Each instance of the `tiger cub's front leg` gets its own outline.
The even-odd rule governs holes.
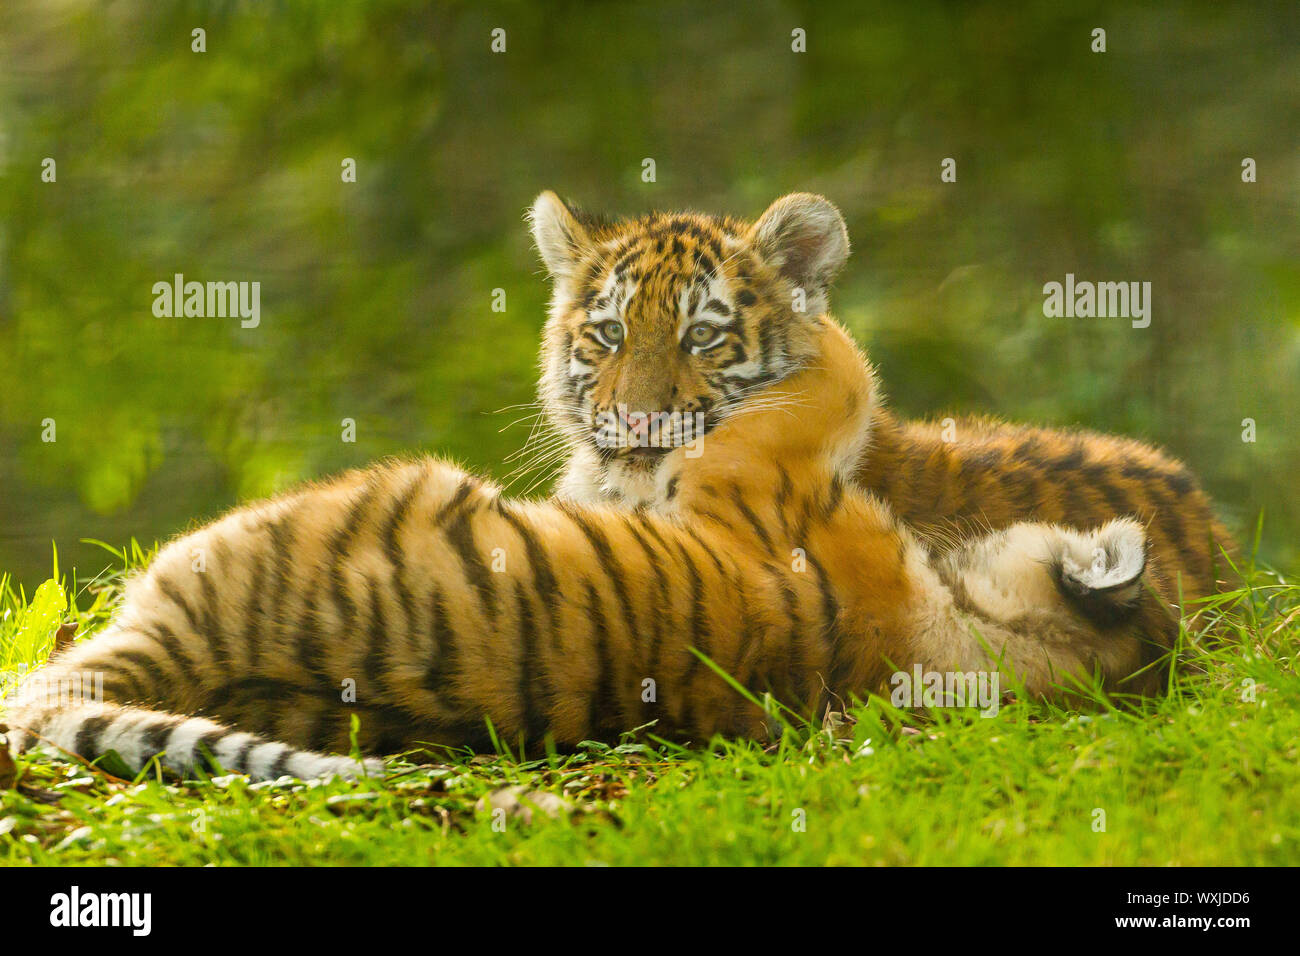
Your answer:
[[[755,406],[708,434],[696,459],[675,451],[661,477],[665,506],[693,525],[710,546],[727,555],[745,555],[771,569],[791,561],[794,574],[785,573],[790,616],[809,634],[803,656],[817,665],[828,689],[842,697],[883,689],[894,671],[921,665],[927,670],[995,671],[1021,682],[1031,694],[1069,698],[1071,682],[1099,671],[1109,690],[1151,693],[1160,687],[1154,663],[1171,643],[1174,625],[1161,600],[1145,588],[1145,535],[1137,523],[1120,520],[1088,533],[1045,525],[1021,524],[943,555],[932,552],[888,506],[851,482],[852,469],[870,435],[871,371],[848,335],[827,321],[820,330],[818,358],[804,370],[767,390]]]

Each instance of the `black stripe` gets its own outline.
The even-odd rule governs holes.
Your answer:
[[[467,582],[472,590],[477,593],[481,607],[486,611],[491,623],[495,624],[499,613],[499,600],[494,588],[493,577],[477,548],[471,523],[472,511],[461,511],[444,531],[445,536],[459,557]]]
[[[303,614],[294,643],[296,653],[295,657],[300,666],[311,676],[323,682],[327,680],[327,675],[321,667],[320,659],[324,654],[325,642],[320,640],[319,631],[320,627],[319,612],[317,608],[321,586],[318,578],[306,595]]]
[[[775,382],[777,378],[776,374],[761,372],[753,376],[733,375],[722,375],[722,381],[732,388],[740,387],[745,389],[747,393],[758,391],[760,387]],[[748,357],[743,353],[734,356],[736,364],[743,364],[748,361]]]
[[[523,705],[524,716],[523,727],[526,742],[535,743],[541,740],[547,728],[548,718],[539,707],[534,692],[534,684],[541,685],[542,696],[548,698],[551,704],[547,711],[552,712],[554,701],[545,677],[540,672],[540,666],[537,656],[538,635],[530,600],[521,582],[515,581],[515,597],[518,609],[520,626],[520,641],[522,652],[519,676],[519,690]]]
[[[508,505],[504,504],[500,511],[523,541],[533,575],[533,584],[547,612],[552,647],[556,650],[561,650],[558,623],[560,593],[559,586],[548,557],[535,536],[524,521]]]
[[[151,700],[152,689],[142,682],[138,673],[133,667],[127,667],[121,653],[116,653],[111,661],[105,661],[94,666],[96,671],[103,670],[105,675],[114,674],[121,676],[131,685],[130,693],[121,700],[139,701]]]
[[[829,521],[843,502],[844,488],[843,483],[839,476],[834,475],[831,482],[829,497],[823,509],[823,521]]]
[[[614,692],[613,685],[614,676],[608,641],[608,624],[597,590],[589,580],[584,580],[587,599],[588,616],[592,623],[593,640],[598,664],[596,686],[588,696],[588,734],[598,736],[608,728],[615,732],[623,730],[623,714],[619,696]]]
[[[435,516],[433,523],[435,527],[441,526],[453,512],[457,510],[468,498],[473,491],[478,487],[478,483],[466,475],[461,480],[456,492],[439,510]]]
[[[1019,468],[1001,473],[1000,481],[1011,501],[1029,509],[1021,520],[1035,518],[1041,510],[1040,503],[1043,499],[1042,488],[1042,474],[1030,463],[1022,463]],[[955,512],[971,513],[975,511],[963,496],[954,508]]]
[[[343,567],[345,559],[350,557],[349,548],[358,531],[366,512],[378,489],[378,478],[372,475],[358,497],[350,504],[342,528],[333,535],[327,546],[327,551],[331,557],[329,575],[333,597],[341,615],[343,637],[348,637],[357,615],[356,603],[348,592]]]
[[[281,701],[288,707],[320,706],[322,701],[337,700],[334,687],[304,687],[296,682],[268,677],[251,677],[234,682],[235,691],[253,699]],[[339,706],[332,709],[326,704],[319,716],[326,717],[341,710],[360,711],[364,730],[375,726],[397,729],[401,745],[413,743],[420,733],[429,729],[431,722],[408,708],[386,704],[359,703],[354,707]],[[436,723],[464,733],[464,738],[456,741],[456,745],[477,745],[490,742],[485,727],[465,725],[454,719]],[[326,719],[314,723],[309,749],[319,751],[330,749],[331,723]],[[258,735],[238,756],[242,770],[250,748],[269,742]],[[224,737],[240,731],[224,730],[217,737]],[[295,741],[305,738],[295,735]]]
[[[732,523],[727,520],[712,510],[699,508],[692,508],[691,511],[695,518],[711,521],[721,527],[732,535],[739,535]]]
[[[702,653],[711,657],[708,626],[705,614],[703,579],[683,542],[676,541],[677,548],[686,566],[691,584],[691,620],[690,625],[691,645]],[[677,694],[684,702],[684,706],[679,709],[680,721],[687,733],[695,730],[694,703],[690,690],[691,683],[701,663],[698,656],[688,651],[689,660],[680,687],[675,689]]]
[[[772,557],[777,556],[769,533],[759,520],[757,516],[744,499],[744,493],[738,484],[733,483],[731,491],[732,502],[751,527],[765,548]]]
[[[142,651],[126,650],[119,650],[113,653],[117,659],[131,663],[140,668],[152,682],[152,686],[146,690],[146,695],[151,699],[162,699],[166,688],[170,686],[170,680],[157,661]]]
[[[370,717],[368,724],[370,735],[361,748],[365,753],[390,754],[407,749],[412,740],[413,731],[417,732],[409,720],[399,720],[387,715],[379,714]],[[363,727],[367,726],[364,722]]]
[[[96,669],[106,671],[106,687],[108,684],[107,673],[114,673],[125,679],[129,686],[128,692],[118,698],[123,701],[144,701],[148,699],[148,691],[133,668],[124,666],[122,662],[117,660],[112,660],[96,665]]]
[[[791,690],[800,708],[806,711],[808,704],[808,666],[803,644],[804,632],[799,606],[798,596],[784,569],[773,566],[767,566],[768,573],[773,577],[783,600],[786,614],[790,624],[790,630],[785,648],[789,663],[788,671],[783,667],[773,666],[769,673],[780,678],[789,675]]]
[[[289,579],[296,565],[291,550],[293,542],[293,528],[287,514],[269,527],[272,543],[273,575],[270,604],[272,619],[278,623],[288,620],[284,612]]]
[[[643,530],[647,532],[663,550],[666,554],[672,552],[668,542],[660,533],[656,526],[656,522],[646,512],[641,512],[636,515],[637,520]]]
[[[369,646],[363,660],[363,673],[367,681],[366,695],[375,698],[381,697],[386,692],[379,674],[388,654],[389,632],[381,594],[378,584],[373,578],[366,577],[370,611],[370,624],[368,636]]]
[[[185,681],[190,684],[197,684],[199,680],[196,668],[173,631],[166,625],[160,622],[156,622],[151,626],[140,630],[143,635],[161,645],[168,654],[170,659],[175,662]]]
[[[438,701],[452,707],[454,698],[450,690],[450,682],[459,668],[459,652],[454,631],[449,621],[441,589],[435,586],[431,600],[431,632],[434,644],[434,656],[427,666],[423,684],[426,689],[446,699]]]
[[[246,665],[249,670],[256,670],[259,662],[260,646],[263,639],[260,626],[265,616],[263,605],[263,596],[265,592],[263,581],[266,572],[267,554],[264,550],[259,550],[250,577],[249,591],[245,611],[245,626],[241,635],[246,658]]]
[[[1094,487],[1102,494],[1115,517],[1120,517],[1133,514],[1136,510],[1128,497],[1111,483],[1111,472],[1105,465],[1091,464],[1082,468],[1081,472],[1086,482]]]
[[[822,601],[822,612],[825,623],[826,633],[830,633],[838,618],[839,606],[824,568],[814,556],[807,554],[806,559],[813,568],[816,574]]]
[[[755,603],[747,592],[748,588],[744,575],[738,571],[732,583],[738,594],[741,617],[741,633],[731,671],[732,676],[745,685],[746,679],[740,674],[740,667],[746,658],[757,635],[757,630],[752,610]]]
[[[775,506],[781,525],[783,537],[788,544],[790,538],[790,530],[785,511],[786,506],[793,492],[793,486],[791,478],[785,466],[777,461],[776,465],[780,478],[778,490],[775,501]]]
[[[737,592],[741,619],[740,635],[729,672],[734,679],[752,693],[759,693],[762,689],[755,686],[754,678],[756,670],[750,656],[757,642],[760,646],[760,657],[763,643],[760,639],[760,631],[752,610],[755,603],[750,597],[744,574],[738,570],[731,584]],[[741,727],[744,713],[750,704],[742,694],[732,694],[727,731]]]
[[[403,490],[384,525],[382,536],[384,551],[392,568],[392,583],[405,617],[406,634],[415,630],[415,600],[405,580],[405,560],[397,538],[403,523],[416,497],[422,488],[429,474],[428,469],[422,468]]]
[[[152,721],[145,729],[137,727],[136,732],[140,734],[142,753],[142,760],[146,762],[166,750],[166,743],[175,729],[185,722],[186,718],[180,717],[166,717]]]
[[[809,553],[806,559],[814,569],[822,600],[822,613],[824,622],[822,632],[823,640],[829,650],[830,664],[829,689],[842,697],[846,691],[843,684],[847,677],[846,671],[850,663],[841,659],[842,643],[842,634],[838,626],[839,606],[827,573],[819,561]]]
[[[624,521],[629,531],[640,546],[657,581],[660,605],[663,612],[658,614],[651,612],[653,627],[650,642],[647,669],[650,676],[657,675],[664,633],[665,615],[671,608],[670,582],[665,571],[661,565],[664,558],[655,551],[630,518],[624,515]]]
[[[632,603],[623,568],[614,555],[612,548],[603,533],[593,526],[574,508],[562,505],[561,510],[577,525],[592,547],[605,572],[612,582],[622,615],[622,622],[632,642],[636,643],[640,632],[636,611]]]
[[[272,763],[267,774],[268,779],[275,779],[288,773],[288,762],[297,752],[293,747],[286,744],[280,753]]]
[[[1160,476],[1172,493],[1179,497],[1189,496],[1198,490],[1197,481],[1186,469],[1175,466],[1172,470],[1159,472]]]
[[[301,740],[308,749],[314,751],[324,751],[329,747],[334,729],[334,725],[330,718],[333,712],[331,707],[327,705],[317,708],[308,718],[307,729],[297,739]]]
[[[204,628],[200,623],[198,617],[186,598],[169,578],[160,575],[156,581],[162,594],[182,610],[189,624],[192,633],[206,641],[214,663],[219,663],[225,656],[218,636]],[[207,572],[196,572],[203,576]]]
[[[815,505],[815,497],[811,494],[804,499],[799,518],[794,534],[791,539],[794,544],[799,547],[805,547]]]
[[[1071,441],[1070,449],[1066,453],[1046,459],[1048,466],[1053,471],[1070,473],[1078,471],[1086,461],[1086,447],[1080,439],[1074,437]],[[1001,460],[999,455],[994,461],[990,462],[990,466],[999,464]]]
[[[219,616],[217,612],[219,601],[209,569],[198,573],[203,598],[203,629],[201,633],[206,637],[213,652],[214,662],[229,668],[232,663],[229,650],[225,642],[223,632],[218,622]],[[218,569],[231,567],[234,563],[228,543],[218,538],[216,545]]]
[[[197,616],[188,602],[171,580],[163,575],[159,575],[156,580],[159,588],[163,595],[180,608],[187,618],[193,633],[210,641],[209,637],[204,633]]]
[[[248,772],[248,758],[253,749],[267,742],[262,738],[256,735],[250,735],[249,739],[243,744],[238,752],[233,758],[231,764],[224,768],[229,771],[244,773]]]
[[[1122,467],[1122,474],[1139,483],[1149,502],[1153,514],[1149,515],[1157,524],[1179,552],[1179,556],[1184,562],[1192,561],[1198,564],[1207,574],[1210,570],[1212,563],[1200,541],[1191,542],[1181,518],[1181,513],[1187,503],[1177,498],[1171,498],[1165,493],[1169,486],[1163,480],[1163,472],[1130,462]],[[1194,570],[1188,566],[1187,571]]]
[[[105,679],[103,683],[103,689],[107,700],[112,701],[123,701],[129,699],[131,695],[131,689],[123,682]]]
[[[84,718],[77,731],[72,748],[73,753],[90,760],[100,757],[99,742],[101,734],[115,718],[124,716],[120,714],[107,715],[101,714]]]
[[[208,731],[195,741],[192,760],[192,765],[203,769],[210,773],[217,773],[218,767],[215,756],[216,749],[220,741],[226,737],[237,732],[224,728]]]
[[[689,525],[684,525],[683,529],[701,548],[714,564],[720,576],[725,576],[725,569],[722,562],[713,549],[705,542],[694,528]]]

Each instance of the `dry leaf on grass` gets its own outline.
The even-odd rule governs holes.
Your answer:
[[[69,621],[61,623],[55,635],[53,652],[56,653],[73,643],[78,629],[78,624],[74,621]]]
[[[9,751],[8,741],[5,735],[8,728],[0,723],[0,790],[14,789],[17,777],[17,767]]]
[[[834,741],[846,741],[851,742],[853,738],[853,727],[857,720],[845,712],[833,710],[828,706],[823,717],[822,730]]]

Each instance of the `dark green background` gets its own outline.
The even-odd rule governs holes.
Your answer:
[[[1297,565],[1300,358],[1300,4],[1068,5],[1051,2],[898,6],[818,2],[745,4],[57,3],[7,0],[0,11],[0,565],[29,589],[49,571],[51,540],[84,577],[108,560],[78,538],[152,542],[236,502],[389,453],[439,450],[498,476],[528,433],[504,407],[531,400],[546,291],[521,215],[542,187],[615,214],[684,206],[751,217],[786,190],[821,191],[843,209],[856,248],[832,302],[870,350],[895,404],[908,415],[981,410],[1023,420],[1113,430],[1163,443],[1201,474],[1238,529],[1266,511],[1266,559]],[[155,319],[151,286],[179,271],[189,278],[262,282],[262,326],[244,331],[234,319]],[[1045,319],[1041,286],[1073,272],[1079,279],[1152,282],[1153,325],[1137,331],[1124,319]],[[340,183],[341,158],[357,159],[359,182]],[[958,160],[957,184],[939,182],[942,158]],[[508,52],[489,52],[491,28],[506,28]],[[44,156],[58,160],[58,183],[39,181]],[[1258,161],[1258,183],[1240,182],[1244,156]],[[1108,52],[1092,54],[1090,30],[1106,28]],[[190,52],[192,28],[207,29],[207,53]],[[793,28],[807,30],[808,53],[790,52]],[[356,444],[340,441],[342,418],[357,420]],[[656,159],[658,183],[640,181],[643,158]],[[57,442],[39,441],[43,418],[57,420]],[[1257,420],[1258,443],[1241,442],[1244,417]],[[506,290],[507,312],[491,312],[492,289]]]

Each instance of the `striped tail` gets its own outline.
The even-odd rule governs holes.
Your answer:
[[[255,780],[273,780],[285,775],[306,779],[336,776],[351,779],[364,776],[383,776],[384,761],[320,754],[232,728],[203,717],[183,716],[131,705],[61,701],[24,701],[21,686],[17,703],[6,716],[10,744],[17,753],[44,745],[93,762],[114,751],[134,774],[156,759],[166,768],[187,777],[200,770],[210,775],[221,772],[245,773]]]

